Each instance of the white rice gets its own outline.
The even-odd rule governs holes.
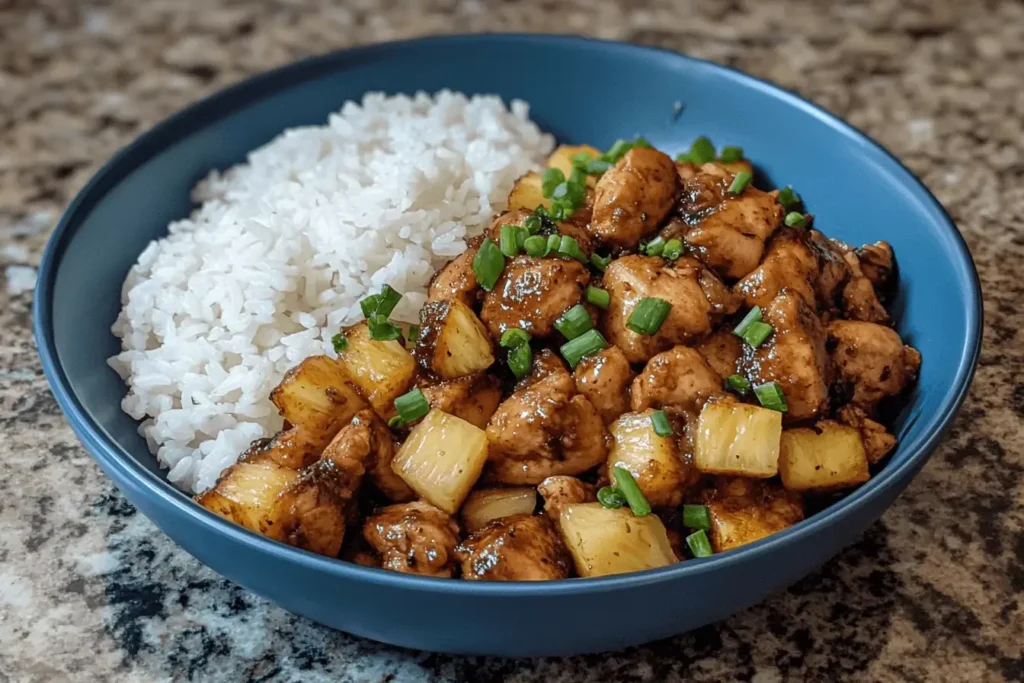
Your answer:
[[[322,126],[291,129],[249,155],[248,161],[223,173],[213,172],[195,188],[193,200],[201,204],[189,218],[170,224],[168,236],[149,244],[127,277],[122,293],[122,310],[112,329],[124,351],[108,361],[130,387],[121,408],[141,423],[140,430],[175,484],[194,493],[207,489],[253,440],[274,434],[282,423],[268,396],[287,370],[312,354],[333,353],[329,340],[341,326],[361,319],[358,301],[387,283],[405,295],[392,318],[415,322],[432,271],[465,248],[465,238],[481,233],[492,216],[503,209],[515,178],[539,166],[554,142],[528,118],[528,104],[514,100],[508,110],[497,96],[473,96],[443,91],[434,96],[366,95],[361,104],[348,102]]]

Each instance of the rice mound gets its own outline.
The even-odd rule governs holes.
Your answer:
[[[415,322],[432,272],[465,248],[465,239],[481,233],[494,214],[503,210],[515,179],[539,167],[554,142],[528,118],[528,104],[514,100],[508,109],[497,96],[473,96],[443,90],[434,96],[367,94],[361,103],[347,102],[325,125],[288,130],[225,173],[213,172],[196,186],[192,197],[199,206],[189,218],[169,224],[168,235],[149,244],[129,273],[122,289],[122,310],[112,328],[124,351],[108,360],[129,386],[121,408],[138,421],[149,446],[176,485],[194,493],[210,488],[253,440],[274,434],[283,424],[268,396],[287,370],[311,355],[333,352],[329,340],[340,327],[362,319],[358,301],[387,283],[405,295],[391,318]]]

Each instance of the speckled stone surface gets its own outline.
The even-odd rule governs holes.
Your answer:
[[[420,3],[283,1],[261,3],[191,0],[92,2],[0,0],[0,269],[0,493],[0,681],[553,681],[985,681],[1024,680],[1024,314],[1024,3],[962,0],[751,1],[699,0],[489,3],[484,0],[424,0]],[[665,46],[748,70],[805,94],[878,138],[919,174],[949,209],[970,243],[985,290],[985,345],[974,389],[949,437],[910,488],[860,542],[782,594],[714,626],[681,637],[609,655],[534,661],[457,658],[398,650],[336,633],[295,617],[227,582],[178,549],[123,499],[79,446],[47,390],[30,336],[31,286],[40,251],[60,210],[102,161],[148,126],[202,95],[248,75],[311,53],[418,34],[490,30],[577,32]]]

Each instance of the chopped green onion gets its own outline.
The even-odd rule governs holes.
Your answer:
[[[608,291],[594,286],[588,286],[586,290],[586,301],[602,309],[607,309],[610,302],[610,295]]]
[[[521,379],[530,373],[532,362],[532,350],[529,343],[520,343],[509,350],[507,359],[509,367],[517,379]]]
[[[555,251],[557,252],[561,244],[562,238],[560,234],[553,234],[548,236],[547,241],[547,247],[548,253]]]
[[[756,321],[748,325],[741,337],[750,347],[755,349],[761,345],[773,331],[772,326],[764,322]]]
[[[569,340],[575,339],[584,333],[593,328],[593,323],[587,310],[580,304],[576,304],[561,315],[554,323],[555,328],[560,332]]]
[[[569,186],[568,182],[562,182],[556,186],[550,196],[553,199],[560,199],[564,198],[568,195],[569,191]]]
[[[645,138],[641,137],[637,137],[633,142],[633,146],[639,148],[644,148],[649,149],[653,147]]]
[[[689,152],[680,152],[675,156],[675,161],[679,163],[690,163],[691,161]]]
[[[751,323],[762,321],[762,313],[759,306],[754,306],[743,318],[733,331],[733,334],[742,338],[744,332]]]
[[[742,160],[744,152],[741,147],[733,146],[724,146],[719,156],[720,161],[727,163],[733,163]]]
[[[677,238],[672,238],[665,243],[662,255],[665,258],[673,261],[679,259],[683,254],[685,250],[682,241]]]
[[[763,407],[781,412],[787,412],[788,406],[784,393],[776,381],[771,381],[754,387],[754,392],[759,402]]]
[[[523,221],[523,226],[529,235],[535,235],[540,232],[542,225],[541,219],[535,215],[529,215]]]
[[[632,474],[626,469],[620,466],[615,466],[613,469],[613,476],[616,483],[626,500],[635,516],[641,517],[651,513],[651,507],[635,480]]]
[[[547,168],[542,175],[542,195],[546,198],[551,198],[558,187],[564,184],[566,179],[563,171],[557,168]]]
[[[627,502],[625,497],[617,486],[607,486],[600,488],[597,492],[597,500],[603,507],[611,509],[617,509],[623,507]]]
[[[732,182],[728,188],[726,193],[733,195],[740,195],[745,190],[752,180],[752,174],[745,171],[741,171],[735,175]]]
[[[807,222],[807,217],[802,213],[794,211],[787,214],[784,219],[785,225],[792,227],[804,227]]]
[[[418,341],[420,334],[420,326],[415,324],[409,326],[407,338],[409,342],[414,342]]]
[[[778,191],[777,202],[787,209],[798,206],[801,202],[799,195],[790,187],[788,186]]]
[[[472,264],[472,269],[480,285],[487,291],[491,291],[499,278],[505,266],[505,258],[500,249],[490,238],[486,238],[481,244]]]
[[[509,328],[502,333],[499,343],[503,348],[514,348],[530,341],[530,335],[522,329],[516,328]]]
[[[394,407],[398,412],[398,416],[407,424],[423,417],[429,412],[430,408],[428,401],[422,391],[417,387],[394,400]]]
[[[612,256],[603,257],[596,253],[591,254],[590,262],[597,270],[604,272],[612,260]]]
[[[587,179],[585,170],[575,167],[574,167],[570,174],[568,181],[569,185],[581,186],[585,189]]]
[[[711,545],[707,536],[705,530],[701,529],[686,537],[686,542],[695,558],[702,558],[711,556],[713,552]]]
[[[581,165],[586,163],[593,158],[592,154],[586,151],[582,151],[574,154],[570,156],[570,160],[572,164],[577,165]]]
[[[615,142],[609,150],[602,155],[602,159],[612,164],[614,164],[620,160],[626,153],[632,149],[634,143],[621,139]]]
[[[647,243],[644,249],[645,253],[649,256],[661,256],[663,252],[666,243],[664,239],[659,236]]]
[[[547,238],[539,235],[534,235],[527,238],[524,243],[524,248],[528,255],[532,257],[538,258],[546,256],[549,252],[547,246],[548,242]]]
[[[708,507],[704,505],[683,505],[683,523],[687,528],[705,530],[710,528],[711,522]]]
[[[400,329],[395,325],[389,322],[386,317],[380,316],[373,316],[367,320],[368,329],[370,333],[371,339],[378,341],[390,341],[398,339],[401,335]]]
[[[688,156],[688,160],[692,163],[698,165],[714,161],[716,157],[716,152],[714,146],[707,137],[701,136],[696,139],[691,146]]]
[[[341,353],[348,347],[348,343],[347,338],[343,335],[339,333],[335,335],[331,338],[332,345],[336,353]]]
[[[627,327],[638,334],[649,335],[656,334],[669,313],[672,305],[662,299],[654,297],[642,298],[632,311],[626,323]]]
[[[738,374],[734,374],[725,379],[725,384],[728,389],[734,391],[740,395],[744,395],[750,391],[750,382],[743,376]]]
[[[600,159],[593,159],[595,160],[588,161],[585,167],[586,172],[591,175],[600,175],[607,171],[612,166],[608,161]]]
[[[580,249],[577,241],[573,238],[567,235],[561,236],[559,245],[557,250],[559,254],[568,257],[586,262],[586,258]]]
[[[508,224],[502,226],[500,233],[500,250],[505,257],[510,258],[514,258],[518,253],[518,248],[516,243],[515,226]]]
[[[608,343],[598,330],[594,329],[590,330],[567,342],[560,347],[560,351],[562,355],[572,368],[575,368],[583,358],[598,352],[608,347]]]
[[[651,423],[656,434],[661,437],[668,437],[675,434],[664,410],[659,410],[651,413]]]
[[[389,428],[394,429],[399,429],[405,426],[405,422],[403,421],[401,417],[396,415],[389,420],[387,424]]]

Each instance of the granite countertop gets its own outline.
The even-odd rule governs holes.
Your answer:
[[[268,2],[7,0],[0,19],[0,269],[0,414],[0,681],[558,681],[1024,681],[1024,337],[1024,286],[1024,3],[1010,1],[916,0],[746,0],[528,1],[442,0],[327,3],[299,0]],[[121,145],[182,105],[240,78],[302,56],[341,47],[426,33],[488,30],[577,32],[664,46],[741,68],[803,93],[877,137],[918,173],[949,209],[971,247],[985,291],[985,344],[973,391],[945,442],[905,493],[862,540],[785,592],[716,625],[680,637],[610,655],[531,661],[449,657],[399,650],[333,632],[287,613],[218,577],[169,541],[116,491],[78,444],[47,389],[30,335],[31,284],[42,247],[60,211],[91,173]]]

